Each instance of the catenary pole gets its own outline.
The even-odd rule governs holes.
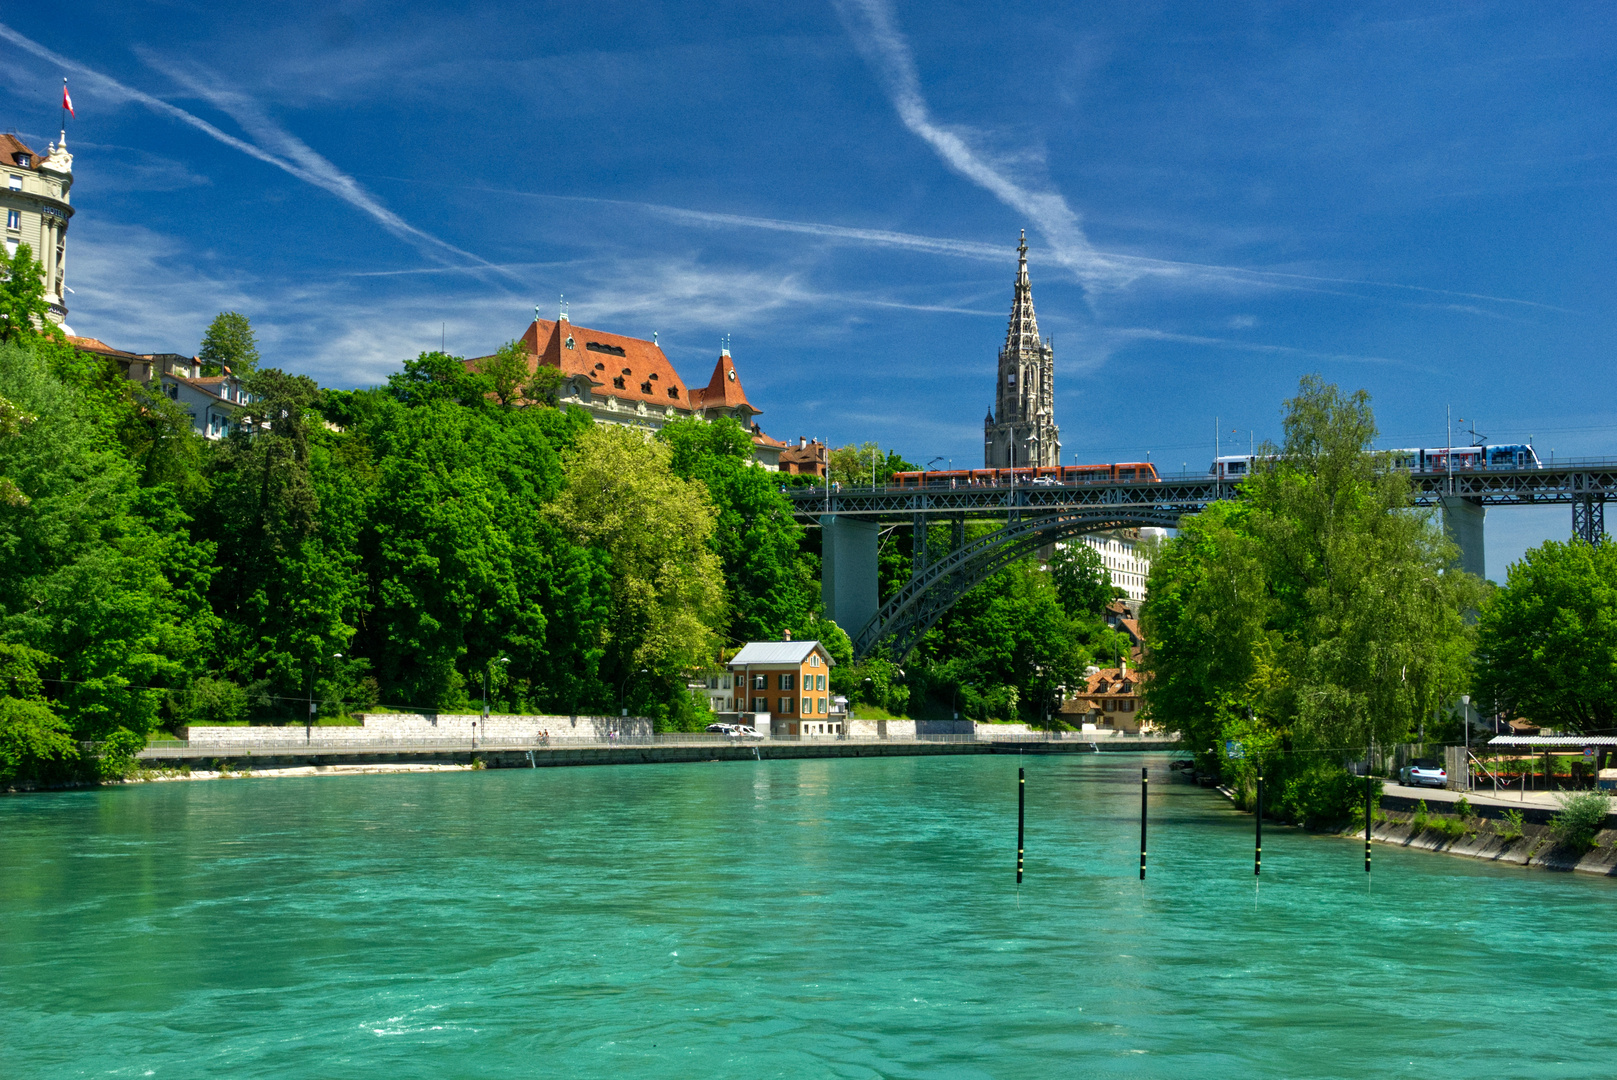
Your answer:
[[[1140,880],[1146,880],[1147,846],[1147,808],[1148,776],[1147,767],[1141,767],[1141,804],[1140,827]]]
[[[1018,884],[1022,882],[1024,866],[1024,832],[1025,810],[1025,770],[1019,767],[1018,774],[1018,826],[1016,880]]]

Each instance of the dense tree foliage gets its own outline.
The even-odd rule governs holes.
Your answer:
[[[1575,539],[1567,543],[1546,542],[1509,568],[1506,583],[1483,608],[1478,628],[1477,699],[1545,727],[1580,733],[1611,733],[1617,726],[1617,546],[1608,541],[1596,546]]]
[[[30,245],[21,242],[9,256],[0,255],[0,342],[11,343],[32,338],[37,332],[60,337],[61,331],[48,320],[49,304],[46,298],[43,266],[34,256]]]
[[[1246,783],[1257,754],[1268,756],[1270,776],[1285,776],[1280,805],[1302,819],[1335,812],[1344,781],[1342,762],[1362,756],[1368,742],[1399,742],[1467,684],[1470,633],[1461,614],[1480,602],[1481,582],[1452,568],[1453,548],[1429,514],[1412,509],[1408,474],[1384,468],[1370,448],[1376,430],[1366,394],[1350,396],[1309,377],[1286,407],[1284,446],[1241,487],[1239,499],[1187,520],[1153,563],[1143,618],[1153,675],[1144,688],[1150,715],[1183,732],[1204,766]],[[1249,756],[1234,764],[1219,753],[1225,739],[1241,741]]]
[[[227,369],[240,377],[250,374],[259,366],[260,358],[255,335],[248,317],[238,312],[230,311],[218,314],[211,322],[200,345],[197,358],[216,372]]]

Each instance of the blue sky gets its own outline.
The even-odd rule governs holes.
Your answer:
[[[193,352],[210,317],[228,307],[252,316],[268,362],[341,386],[370,385],[442,336],[453,353],[487,353],[567,296],[577,324],[659,339],[688,381],[704,381],[727,333],[750,398],[774,436],[879,441],[920,462],[937,455],[975,465],[1012,289],[1017,231],[1026,227],[1040,328],[1056,340],[1058,415],[1068,460],[1151,459],[1169,469],[1206,467],[1216,426],[1237,443],[1277,436],[1281,404],[1305,372],[1372,393],[1386,445],[1443,444],[1447,409],[1496,441],[1532,438],[1544,457],[1617,453],[1614,395],[1614,9],[1603,4],[924,3],[836,0],[821,3],[516,5],[103,3],[11,5],[0,19],[0,123],[42,146],[56,131],[60,79],[68,75],[79,115],[68,129],[77,167],[68,266],[73,328],[127,349]],[[1489,512],[1489,576],[1530,544],[1569,532],[1568,508]]]

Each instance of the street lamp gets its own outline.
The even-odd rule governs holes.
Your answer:
[[[488,699],[489,683],[489,674],[494,662],[509,664],[509,657],[500,656],[497,661],[491,660],[485,666],[483,685],[483,719],[486,725],[489,715]]]

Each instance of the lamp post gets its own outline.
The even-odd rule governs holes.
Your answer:
[[[497,661],[491,660],[485,664],[485,670],[483,674],[483,695],[482,718],[486,727],[489,716],[488,698],[490,673],[493,663],[509,664],[509,657],[500,656]]]

